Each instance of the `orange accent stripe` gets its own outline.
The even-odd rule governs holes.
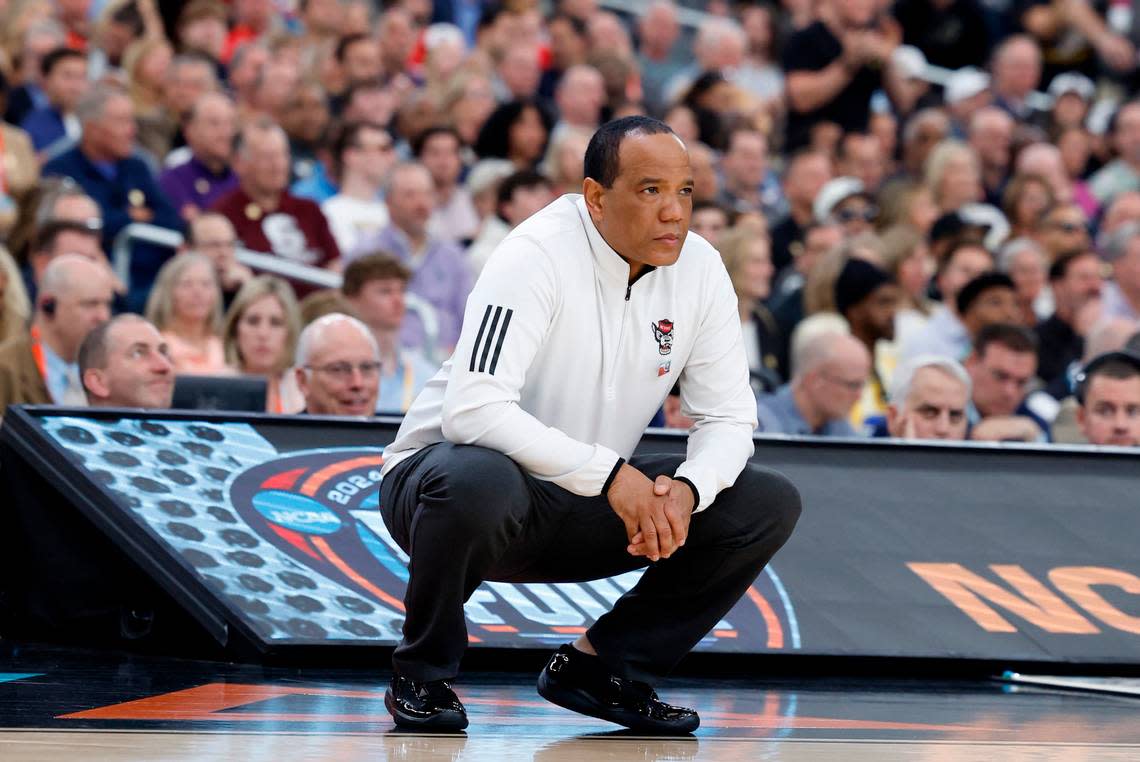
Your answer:
[[[738,632],[734,630],[718,630],[714,632],[714,636],[720,638],[730,638],[730,639],[738,637]]]
[[[332,464],[316,472],[305,480],[300,490],[302,494],[312,497],[323,483],[340,474],[360,467],[372,465],[378,468],[382,465],[382,456],[363,456],[349,460]]]
[[[475,636],[469,634],[468,637],[469,643],[479,643],[483,642],[481,639]]]
[[[406,612],[403,602],[388,594],[360,575],[340,558],[329,546],[323,538],[314,536],[310,538],[318,550],[322,552],[331,563],[351,580],[381,600],[392,606],[401,612]]]
[[[765,621],[768,633],[766,647],[773,649],[782,649],[784,645],[784,634],[781,623],[767,600],[751,586],[746,591],[752,602],[756,605]]]
[[[483,629],[489,632],[502,633],[517,633],[518,629],[513,626],[504,624],[502,625],[482,625]]]
[[[583,634],[587,632],[587,628],[578,626],[552,626],[550,629],[554,632],[561,634]]]

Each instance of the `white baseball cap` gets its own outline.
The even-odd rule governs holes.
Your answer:
[[[813,202],[813,214],[816,222],[825,222],[831,215],[836,206],[846,199],[858,195],[866,196],[865,187],[859,179],[848,176],[844,176],[833,179],[824,185]]]
[[[1095,84],[1087,77],[1077,72],[1065,72],[1056,76],[1049,85],[1048,94],[1056,99],[1067,93],[1074,93],[1086,101],[1091,101],[1095,93]]]
[[[973,97],[986,90],[990,84],[990,76],[974,67],[967,66],[956,70],[949,76],[944,86],[944,99],[947,104],[955,104]]]

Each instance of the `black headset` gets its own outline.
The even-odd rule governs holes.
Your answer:
[[[44,314],[50,317],[54,318],[56,311],[56,302],[54,298],[48,297],[41,302],[41,308]]]

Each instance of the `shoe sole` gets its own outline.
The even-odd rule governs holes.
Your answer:
[[[554,686],[545,669],[537,681],[537,691],[541,697],[554,704],[581,714],[617,724],[638,732],[655,735],[687,735],[698,729],[700,723],[699,716],[694,715],[691,721],[680,723],[663,723],[651,721],[634,712],[603,706],[585,691]]]
[[[453,730],[458,731],[466,729],[469,724],[468,718],[463,714],[449,711],[441,712],[425,719],[409,716],[400,712],[396,706],[390,692],[386,692],[384,705],[398,727],[412,729],[439,731]]]

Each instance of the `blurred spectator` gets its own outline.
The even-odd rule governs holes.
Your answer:
[[[299,302],[299,308],[302,328],[327,315],[339,313],[353,317],[358,317],[355,311],[339,289],[329,289],[318,290],[310,294]]]
[[[31,311],[29,298],[22,284],[18,266],[6,251],[0,248],[0,344],[18,335],[23,332]]]
[[[771,262],[770,245],[766,235],[758,234],[751,226],[743,225],[727,231],[716,244],[736,293],[744,337],[744,344],[750,372],[754,379],[760,380],[765,389],[774,390],[786,376],[781,357],[784,341],[777,322],[764,303],[770,294],[774,269]]]
[[[1103,283],[1100,271],[1101,264],[1095,252],[1086,250],[1066,254],[1055,260],[1048,270],[1055,306],[1055,313],[1035,326],[1038,344],[1038,375],[1046,384],[1045,390],[1058,400],[1068,396],[1070,389],[1068,371],[1071,364],[1081,358],[1084,352],[1084,337],[1100,317],[1100,302]]]
[[[346,299],[370,330],[377,343],[381,365],[376,413],[399,414],[406,412],[422,388],[439,371],[439,366],[425,358],[419,351],[403,349],[399,346],[399,336],[406,314],[405,296],[411,272],[396,259],[385,254],[372,254],[355,259],[346,269],[342,291]]]
[[[991,63],[992,85],[995,105],[1006,111],[1016,120],[1023,122],[1032,121],[1035,115],[1034,108],[1027,103],[1029,97],[1039,86],[1042,74],[1042,61],[1040,48],[1032,38],[1026,35],[1014,35],[1005,39],[995,50]]]
[[[850,132],[845,134],[839,145],[838,174],[854,177],[860,181],[869,193],[878,194],[887,172],[887,159],[880,140],[875,134]]]
[[[414,272],[408,290],[430,304],[435,310],[439,328],[438,336],[427,337],[424,322],[416,315],[406,322],[400,337],[404,346],[432,350],[431,342],[444,351],[450,351],[457,340],[467,297],[472,285],[469,267],[460,248],[452,242],[436,239],[429,235],[427,225],[434,208],[434,184],[428,170],[418,163],[406,163],[395,166],[389,176],[385,195],[390,213],[390,225],[377,233],[361,239],[351,254],[350,259],[380,250],[391,253]]]
[[[1054,134],[1070,129],[1083,127],[1091,105],[1095,96],[1095,84],[1081,73],[1067,72],[1054,77],[1050,83],[1048,93],[1054,100],[1051,117]]]
[[[183,53],[203,57],[214,67],[223,59],[228,31],[228,19],[226,6],[217,0],[191,0],[182,9],[178,17],[176,32],[178,46]]]
[[[1043,316],[1048,316],[1053,310],[1052,294],[1047,287],[1047,276],[1050,266],[1044,251],[1033,239],[1022,237],[1007,242],[1000,251],[998,269],[1008,275],[1014,283],[1019,316],[1015,322],[1029,326],[1035,326]]]
[[[919,182],[903,177],[899,177],[884,183],[877,195],[880,211],[876,224],[881,231],[900,225],[910,226],[924,236],[929,234],[933,225],[940,216],[938,208],[934,203],[932,194],[927,186]]]
[[[22,130],[6,122],[0,122],[0,166],[4,167],[0,175],[0,241],[6,240],[18,221],[20,206],[27,202],[29,193],[35,186],[39,178],[39,167],[29,136]],[[6,112],[9,92],[8,80],[0,70],[0,115]]]
[[[541,76],[540,53],[537,45],[517,41],[505,50],[496,68],[496,79],[493,84],[499,101],[504,102],[529,100],[536,97]]]
[[[301,332],[297,346],[295,376],[305,403],[303,412],[316,415],[371,416],[376,408],[381,364],[377,345],[367,326],[355,318],[340,314],[332,314],[316,319]]]
[[[30,329],[0,345],[0,417],[8,404],[51,404],[81,406],[86,403],[77,362],[80,344],[93,328],[109,319],[112,296],[111,280],[105,268],[77,255],[62,255],[51,262],[44,272]]]
[[[1140,320],[1140,222],[1130,222],[1123,225],[1107,237],[1101,248],[1101,257],[1112,266],[1112,280],[1105,284],[1103,291],[1103,303],[1102,318],[1124,318],[1135,322]]]
[[[435,189],[435,208],[428,224],[429,235],[436,238],[455,241],[470,241],[477,235],[480,220],[469,195],[459,182],[464,168],[461,154],[462,144],[459,134],[451,127],[436,126],[423,131],[414,142],[414,155],[428,170],[431,175]]]
[[[986,107],[975,113],[969,123],[968,132],[968,140],[979,161],[981,173],[981,180],[985,201],[996,206],[1001,206],[1001,194],[1007,180],[1011,161],[1011,144],[1014,127],[1014,122],[1007,112],[995,107]]]
[[[825,184],[815,198],[813,205],[813,214],[816,222],[835,222],[842,227],[846,236],[850,237],[873,231],[873,225],[878,215],[878,208],[873,195],[867,192],[860,181],[852,177],[838,177]]]
[[[767,216],[774,217],[783,205],[783,196],[777,176],[768,167],[768,140],[762,132],[750,126],[743,126],[730,131],[727,140],[727,147],[721,162],[723,181],[717,202],[723,207],[736,213],[761,212]]]
[[[957,311],[971,341],[975,341],[982,330],[989,325],[1002,324],[1017,325],[1021,316],[1012,279],[1005,273],[990,271],[982,274],[968,281],[958,292],[955,298]]]
[[[32,110],[48,106],[48,99],[42,87],[42,62],[44,57],[53,50],[65,46],[66,42],[65,33],[59,22],[51,18],[42,18],[29,25],[23,35],[19,58],[19,70],[14,80],[20,84],[13,88],[5,114],[5,120],[13,124],[20,124]]]
[[[675,102],[704,74],[710,73],[725,74],[729,72],[735,73],[743,63],[747,41],[744,31],[734,19],[708,15],[699,26],[692,44],[693,61],[680,70],[665,84],[663,93],[665,102]]]
[[[557,84],[565,72],[574,66],[585,63],[589,45],[585,21],[560,10],[548,19],[546,25],[549,38],[550,67],[543,73],[539,89],[543,97],[552,98]]]
[[[600,73],[594,67],[584,64],[572,66],[563,74],[555,89],[555,102],[559,118],[552,131],[551,140],[564,130],[577,128],[588,130],[592,133],[600,125],[603,107],[606,102],[605,84]]]
[[[231,65],[231,70],[236,67],[237,51],[244,45],[247,52],[255,47],[251,45],[264,35],[276,23],[272,0],[235,0],[232,4],[233,25],[229,32],[221,60]]]
[[[164,160],[169,156],[171,149],[183,147],[186,143],[184,129],[196,105],[204,96],[221,91],[215,61],[204,54],[195,52],[184,52],[172,59],[162,86],[162,112],[152,123],[155,133],[154,140],[147,142],[140,139],[144,146],[153,153],[156,159]],[[145,134],[145,129],[140,122],[140,135]]]
[[[515,172],[514,165],[506,159],[484,159],[476,163],[468,173],[465,182],[465,187],[481,220],[481,228],[488,220],[496,215],[497,197],[498,188],[501,181]]]
[[[850,419],[854,427],[861,427],[870,420],[886,413],[887,397],[883,378],[892,368],[881,374],[876,361],[879,342],[890,342],[894,340],[895,318],[900,306],[901,291],[889,274],[870,262],[859,259],[849,259],[842,266],[835,283],[836,312],[848,322],[852,336],[863,344],[872,360],[861,397],[851,409]]]
[[[1111,143],[1115,157],[1090,177],[1089,188],[1096,200],[1103,205],[1109,203],[1115,197],[1121,193],[1140,190],[1140,101],[1129,101],[1120,106],[1111,119],[1109,127]]]
[[[396,160],[393,141],[389,133],[378,125],[361,122],[351,122],[344,125],[337,137],[333,148],[340,191],[322,203],[321,209],[342,253],[350,253],[363,237],[376,233],[390,223],[388,209],[382,198],[382,189],[387,176]]]
[[[301,82],[284,96],[285,100],[279,112],[269,111],[270,115],[276,113],[275,120],[285,132],[288,138],[291,180],[298,183],[314,179],[313,175],[325,171],[323,160],[327,158],[327,147],[326,140],[331,119],[326,92],[320,83],[306,80]],[[318,201],[325,199],[313,198]]]
[[[237,240],[236,233],[229,219],[217,212],[209,211],[198,215],[188,223],[184,250],[204,255],[212,261],[217,279],[223,295],[223,308],[228,308],[238,291],[253,276],[252,271],[237,260]]]
[[[902,133],[902,161],[904,173],[912,179],[922,179],[928,157],[937,146],[951,135],[951,123],[945,112],[935,108],[925,108],[913,114],[904,126]]]
[[[899,74],[892,70],[892,55],[899,40],[876,16],[877,6],[867,0],[826,0],[823,4],[827,21],[820,20],[793,34],[787,44],[783,62],[786,73],[789,102],[786,147],[794,148],[811,143],[812,128],[824,122],[836,125],[843,131],[864,131],[868,128],[871,96],[878,89],[885,88],[892,97],[900,97],[902,87]]]
[[[56,258],[65,254],[72,254],[80,256],[106,268],[107,274],[111,276],[109,263],[100,245],[98,232],[79,222],[65,219],[58,219],[48,222],[39,228],[30,248],[27,264],[24,269],[24,284],[31,299],[35,300],[47,266]]]
[[[1112,233],[1129,222],[1140,222],[1140,191],[1132,191],[1119,194],[1106,209],[1099,226],[1099,230],[1102,237]]]
[[[1080,406],[1077,412],[1077,419],[1082,432],[1090,444],[1129,447],[1140,447],[1140,357],[1130,352],[1118,351],[1100,355],[1089,362],[1078,378],[1076,393]]]
[[[1073,185],[1065,168],[1059,149],[1054,145],[1042,141],[1025,146],[1017,155],[1015,170],[1017,174],[1032,174],[1042,177],[1048,184],[1056,203],[1069,203],[1075,201]]]
[[[1135,355],[1137,351],[1137,322],[1117,318],[1102,321],[1089,332],[1084,343],[1084,352],[1081,358],[1071,363],[1067,371],[1067,393],[1060,403],[1059,409],[1052,423],[1051,428],[1054,442],[1068,444],[1078,444],[1086,442],[1077,419],[1079,404],[1074,394],[1081,371],[1096,357],[1108,353],[1123,350]]]
[[[288,142],[284,131],[271,121],[264,118],[246,126],[240,131],[235,153],[234,167],[239,180],[239,186],[218,200],[213,207],[230,220],[243,244],[254,251],[272,254],[300,264],[321,267],[333,264],[340,258],[340,252],[320,208],[312,201],[295,197],[287,191],[289,166]]]
[[[191,220],[237,186],[237,177],[230,165],[233,151],[233,142],[237,129],[236,110],[228,97],[220,93],[207,93],[196,100],[189,110],[184,127],[185,137],[190,154],[186,161],[163,171],[158,178],[158,185],[186,221]]]
[[[33,110],[25,117],[20,126],[31,138],[34,148],[42,156],[46,155],[47,149],[63,141],[76,142],[80,137],[81,127],[75,112],[78,102],[88,88],[86,55],[65,46],[54,50],[43,58],[41,66],[43,91],[47,99],[47,105]]]
[[[1038,230],[1039,222],[1046,211],[1054,206],[1056,200],[1051,186],[1045,178],[1034,174],[1019,173],[1014,175],[1006,185],[1002,195],[1002,208],[1011,228],[1010,237],[1015,238],[1035,235]]]
[[[936,355],[919,355],[898,367],[892,380],[886,426],[891,437],[922,440],[965,440],[968,426],[967,409],[971,394],[970,376],[959,362]]]
[[[498,185],[496,200],[496,214],[485,220],[479,234],[467,251],[467,260],[474,275],[479,274],[494,251],[512,230],[529,217],[552,202],[555,196],[549,180],[541,174],[531,171],[518,171],[503,179]]]
[[[841,333],[825,332],[811,337],[795,349],[792,359],[793,379],[773,394],[761,396],[757,407],[761,433],[770,433],[835,437],[851,437],[857,434],[848,421],[851,409],[859,399],[870,371],[871,358],[863,344],[855,338]]]
[[[222,337],[226,364],[237,373],[264,376],[268,379],[267,413],[296,413],[303,407],[304,403],[296,384],[295,374],[290,372],[301,327],[298,306],[291,287],[282,279],[272,276],[258,276],[247,281],[237,294],[226,316]]]
[[[1048,425],[1025,405],[1029,386],[1036,374],[1036,340],[1032,333],[1022,326],[995,324],[982,329],[975,341],[974,349],[964,363],[973,383],[969,439],[981,441],[1045,442],[1048,438]]]
[[[938,144],[930,154],[924,166],[924,182],[931,191],[934,202],[942,213],[954,212],[967,204],[981,201],[983,196],[981,166],[976,153],[966,144],[951,139]]]
[[[123,68],[126,74],[127,89],[132,105],[137,127],[137,140],[140,146],[157,159],[161,159],[169,149],[171,137],[176,126],[164,100],[164,90],[174,53],[173,48],[164,37],[153,36],[140,38],[129,45],[123,57]]]
[[[1041,244],[1049,261],[1053,262],[1062,255],[1085,250],[1091,247],[1090,227],[1088,220],[1080,206],[1074,203],[1058,203],[1041,215],[1034,238]]]
[[[894,6],[892,12],[902,29],[904,43],[919,48],[930,64],[951,69],[959,69],[966,66],[984,66],[990,55],[990,41],[982,5],[976,0],[900,0]]]
[[[505,158],[513,162],[518,169],[533,169],[544,155],[549,135],[553,125],[551,117],[537,102],[530,100],[515,100],[500,106],[491,113],[480,130],[474,149],[479,158]]]
[[[750,94],[758,98],[765,107],[783,110],[784,74],[779,65],[783,47],[783,32],[780,12],[770,4],[744,4],[737,11],[745,33],[746,43],[744,61],[733,74],[732,80]]]
[[[1049,65],[1047,71],[1050,77],[1060,71],[1071,69],[1095,71],[1096,67],[1092,57],[1094,51],[1108,67],[1121,73],[1129,73],[1136,66],[1136,53],[1132,43],[1108,27],[1101,15],[1106,10],[1104,5],[1094,5],[1086,0],[1073,0],[1069,2],[1054,4],[1038,0],[1031,0],[1022,6],[1019,20],[1026,30],[1044,42],[1044,52]]]
[[[990,90],[990,76],[974,67],[965,67],[952,72],[943,87],[943,97],[947,111],[952,121],[952,131],[957,138],[968,135],[969,126],[979,111],[992,106],[993,96]]]
[[[182,374],[217,375],[227,372],[222,336],[222,297],[213,262],[206,256],[189,252],[174,257],[161,270],[147,302],[146,318],[158,328],[169,345],[169,353],[176,372]]]
[[[884,267],[893,277],[900,289],[900,301],[895,320],[895,341],[900,344],[923,325],[934,308],[934,304],[928,295],[930,283],[935,269],[935,264],[928,245],[918,230],[908,225],[898,225],[885,231],[881,237]]]
[[[935,354],[957,360],[964,359],[971,350],[971,338],[957,311],[957,294],[967,283],[981,274],[993,269],[994,262],[989,252],[979,243],[966,239],[954,243],[939,262],[935,277],[935,283],[941,296],[941,304],[934,309],[925,326],[900,347],[899,360],[906,360],[921,354]]]
[[[716,173],[716,156],[714,151],[705,144],[696,141],[687,143],[694,185],[692,196],[694,201],[714,201],[719,190],[719,185]]]
[[[81,345],[78,354],[78,366],[87,404],[92,407],[106,407],[164,409],[171,407],[174,383],[174,368],[166,341],[156,327],[138,315],[127,313],[115,317],[91,330]]]
[[[721,235],[730,227],[730,217],[725,208],[714,202],[701,201],[693,203],[692,213],[690,221],[690,232],[694,232],[704,238],[715,247],[719,249],[718,243]]]
[[[339,115],[343,110],[345,103],[345,97],[350,88],[360,84],[377,80],[382,73],[381,50],[378,42],[373,38],[364,34],[355,34],[341,37],[336,46],[334,56],[338,69],[342,86],[334,93],[330,93],[330,110],[335,115]]]
[[[539,171],[551,180],[556,197],[568,193],[582,193],[583,189],[585,152],[592,134],[592,130],[576,129],[567,129],[553,136]]]
[[[792,251],[794,258],[792,264],[782,271],[772,301],[772,308],[783,335],[788,337],[806,314],[804,295],[807,278],[815,271],[816,266],[827,253],[840,245],[844,236],[842,228],[831,222],[811,225],[804,231],[802,242],[796,242]]]
[[[84,129],[78,145],[48,162],[43,168],[44,176],[62,175],[74,179],[98,205],[103,215],[103,249],[110,252],[118,235],[128,225],[137,221],[180,231],[182,224],[180,218],[156,183],[147,165],[140,159],[132,155],[136,131],[131,102],[124,91],[110,85],[95,85],[79,102],[75,111]],[[131,249],[128,307],[133,309],[143,304],[160,267],[170,255],[168,250],[134,243]]]
[[[685,64],[685,58],[679,54],[678,40],[681,34],[676,5],[672,0],[652,0],[638,19],[638,52],[637,57],[646,103],[654,113],[660,113],[665,103],[665,86]],[[551,33],[553,39],[554,29],[552,24]]]

